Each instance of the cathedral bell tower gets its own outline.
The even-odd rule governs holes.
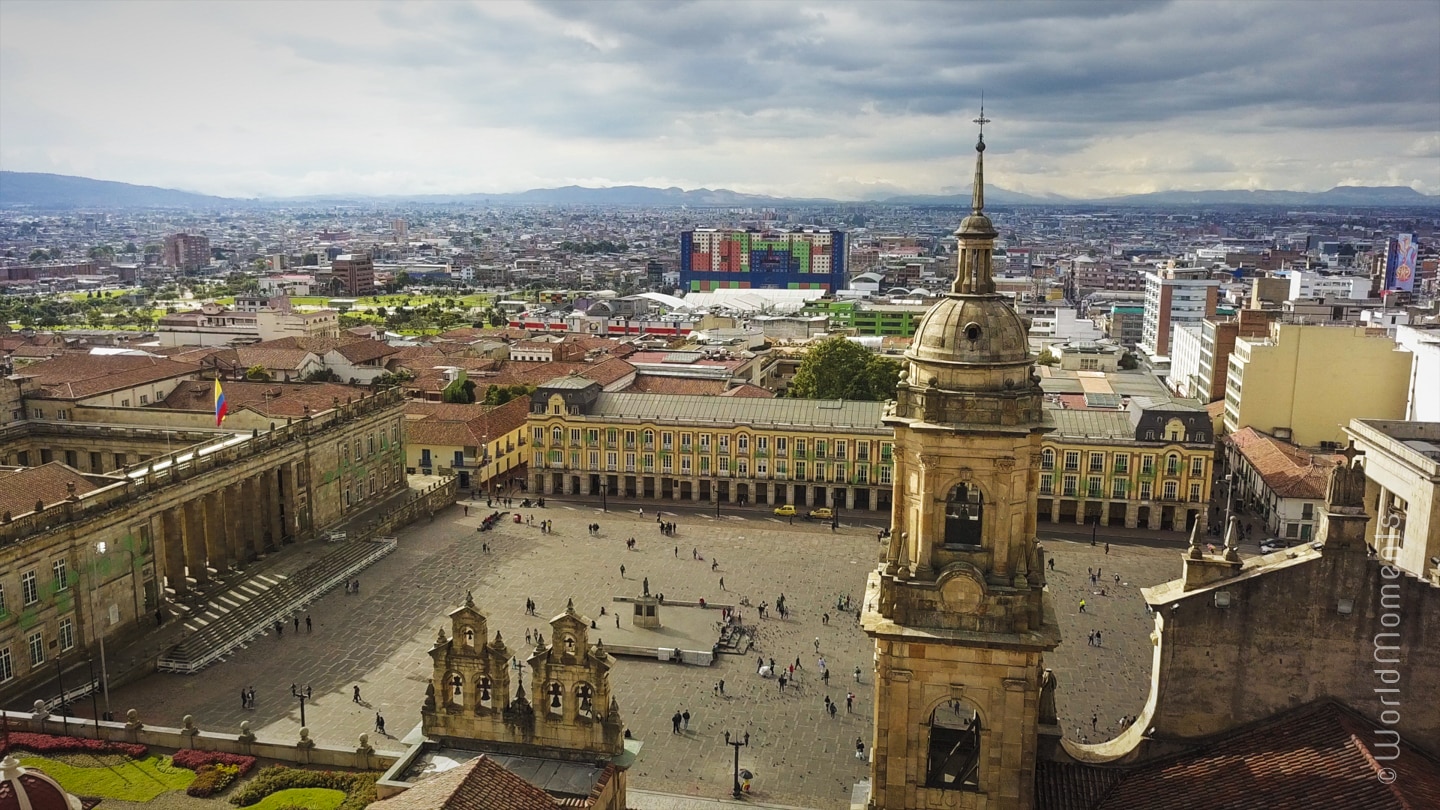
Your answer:
[[[875,641],[876,686],[870,807],[880,810],[904,808],[971,808],[975,810],[1026,810],[1034,805],[1034,776],[1044,683],[1043,654],[1060,644],[1060,633],[1048,595],[1036,535],[1036,492],[1041,437],[1051,429],[1028,345],[1026,325],[1005,296],[997,294],[991,272],[995,230],[983,209],[983,110],[975,170],[972,212],[958,228],[958,273],[949,293],[924,316],[914,338],[894,402],[884,420],[894,428],[896,460],[891,537],[878,568],[869,576],[861,625]]]

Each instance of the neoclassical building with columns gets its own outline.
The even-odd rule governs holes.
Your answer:
[[[281,416],[242,406],[217,429],[212,411],[69,404],[65,420],[22,419],[0,427],[0,702],[9,701],[55,674],[55,658],[81,663],[103,634],[112,641],[133,640],[155,626],[155,614],[168,614],[167,601],[184,599],[220,574],[286,544],[314,539],[348,514],[405,488],[403,404],[397,391],[370,393],[351,389],[343,401],[335,390],[276,385],[275,397],[295,399],[298,416]]]

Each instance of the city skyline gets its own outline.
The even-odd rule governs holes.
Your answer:
[[[77,175],[238,197],[331,194],[499,193],[568,185],[716,187],[776,196],[860,199],[966,191],[980,92],[993,123],[988,183],[1020,192],[1085,197],[1180,189],[1327,189],[1337,185],[1397,185],[1440,194],[1440,5],[1432,3],[1090,3],[694,4],[681,7],[626,3],[100,4],[6,2],[0,16],[0,169]]]

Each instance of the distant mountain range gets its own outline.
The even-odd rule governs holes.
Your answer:
[[[49,210],[79,208],[226,208],[274,205],[398,204],[407,202],[428,204],[575,205],[734,207],[777,207],[797,205],[859,205],[876,204],[950,206],[969,206],[970,192],[947,195],[905,195],[861,202],[814,198],[786,198],[741,193],[725,189],[686,189],[633,186],[590,188],[576,186],[492,194],[389,195],[385,196],[337,194],[253,199],[224,198],[183,191],[55,174],[0,171],[0,208],[24,207]],[[1341,186],[1322,192],[1255,190],[1170,191],[1096,199],[1081,199],[1023,194],[996,187],[986,188],[986,202],[996,205],[1124,205],[1147,206],[1229,205],[1386,207],[1391,206],[1440,206],[1440,196],[1426,196],[1404,186],[1371,187]]]

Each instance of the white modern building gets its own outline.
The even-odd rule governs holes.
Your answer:
[[[1398,326],[1395,331],[1395,342],[1400,347],[1413,353],[1406,420],[1420,422],[1440,422],[1440,324],[1422,326],[1418,325]]]
[[[1140,350],[1153,361],[1157,358],[1169,358],[1174,330],[1177,326],[1193,326],[1198,328],[1204,319],[1215,314],[1218,292],[1221,282],[1210,277],[1210,271],[1202,268],[1174,267],[1173,263],[1169,267],[1145,274],[1145,309]]]
[[[1292,300],[1331,297],[1351,299],[1364,299],[1370,297],[1372,279],[1362,276],[1337,275],[1304,270],[1293,270],[1288,272],[1290,285],[1287,299]]]
[[[1184,325],[1175,328],[1172,334],[1169,375],[1167,381],[1170,388],[1179,396],[1185,398],[1192,398],[1208,401],[1210,394],[1209,388],[1205,381],[1202,365],[1203,352],[1202,328],[1198,326]]]

